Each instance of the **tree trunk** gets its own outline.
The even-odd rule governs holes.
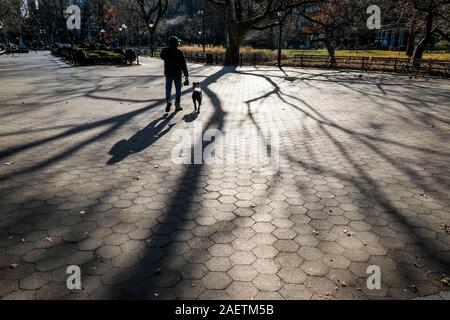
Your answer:
[[[332,67],[336,66],[335,51],[331,42],[331,39],[327,37],[324,41],[326,47],[330,58],[330,62]]]
[[[240,53],[241,35],[240,31],[237,25],[233,24],[229,24],[228,28],[227,26],[228,32],[228,42],[226,51],[225,56],[225,65],[237,66],[240,62]]]
[[[432,40],[433,17],[433,11],[431,7],[427,14],[426,31],[425,37],[422,40],[417,47],[415,52],[414,55],[414,59],[419,60],[421,60],[428,44],[430,44]]]
[[[410,31],[408,37],[406,52],[407,56],[412,57],[414,53],[415,46],[416,32],[412,26],[410,29]]]
[[[149,33],[149,45],[152,57],[154,56],[154,52],[155,48],[154,44],[155,40],[154,42],[155,37],[156,27],[154,26],[153,28],[149,27],[147,28]]]

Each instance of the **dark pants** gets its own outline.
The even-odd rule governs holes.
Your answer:
[[[175,84],[176,94],[176,105],[179,106],[181,101],[182,78],[181,76],[177,77],[166,76],[166,101],[167,103],[171,103],[172,99],[171,100],[172,92],[172,86],[173,82]]]

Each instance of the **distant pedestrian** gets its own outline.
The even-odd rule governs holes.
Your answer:
[[[163,49],[161,53],[161,57],[164,61],[164,72],[166,79],[166,100],[167,104],[166,108],[166,112],[170,112],[172,105],[172,87],[173,83],[175,84],[176,94],[175,107],[176,105],[176,112],[183,110],[181,106],[182,75],[184,74],[185,78],[185,85],[189,85],[189,75],[185,58],[183,52],[177,48],[179,47],[180,41],[177,37],[171,37],[169,40],[169,46]]]

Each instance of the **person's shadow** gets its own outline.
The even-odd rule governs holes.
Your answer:
[[[195,121],[198,117],[199,116],[198,112],[194,111],[192,113],[184,116],[183,119],[186,123],[190,123]]]
[[[107,165],[113,165],[122,161],[130,155],[143,151],[169,132],[175,124],[168,124],[175,117],[176,113],[172,113],[169,117],[167,114],[153,121],[145,128],[141,130],[127,140],[122,140],[116,143],[109,152],[112,157],[108,160]]]

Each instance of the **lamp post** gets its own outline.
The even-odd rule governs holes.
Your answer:
[[[126,32],[128,27],[127,26],[126,24],[122,24],[120,28],[119,26],[119,31],[124,41],[125,42],[129,42],[127,40],[127,36]],[[122,47],[126,48],[127,44],[127,43],[124,43],[126,44]],[[122,30],[125,34],[125,36],[122,35]]]
[[[0,32],[2,32],[3,34],[4,30],[3,24],[1,21],[0,24]],[[5,41],[6,42],[6,39],[4,39]],[[6,45],[6,43],[4,44]]]
[[[122,27],[119,27],[118,30],[119,32],[120,46],[123,47],[122,42],[123,44],[123,38],[122,31],[123,31]]]
[[[151,57],[154,57],[154,26],[155,26],[153,22],[150,22],[149,25],[148,24],[150,35],[149,33],[150,39],[150,43]]]
[[[198,33],[201,33],[202,35],[202,40],[203,50],[204,54],[206,50],[205,33],[205,10],[203,7],[202,9],[198,11],[198,14],[202,16],[202,31]]]
[[[105,40],[104,38],[106,31],[103,29],[101,29],[100,32],[100,38],[102,43],[105,44]]]
[[[278,67],[281,68],[282,52],[282,39],[283,23],[283,19],[285,14],[284,7],[282,6],[278,9],[277,13],[279,20],[279,28],[278,55]]]

